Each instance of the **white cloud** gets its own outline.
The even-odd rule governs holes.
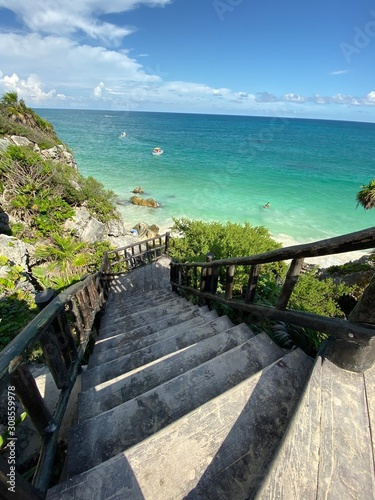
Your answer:
[[[143,4],[152,7],[161,7],[169,4],[173,0],[55,0],[11,0],[0,0],[0,8],[4,7],[14,12],[29,30],[39,33],[65,36],[80,31],[84,32],[88,36],[94,39],[99,39],[108,43],[117,43],[125,36],[129,35],[133,30],[99,20],[100,15],[126,12]]]
[[[306,101],[306,98],[300,95],[293,93],[288,93],[283,96],[283,100],[291,102],[300,103],[302,103]]]
[[[365,103],[368,105],[375,105],[375,91],[370,91],[372,92],[368,93],[365,99]]]

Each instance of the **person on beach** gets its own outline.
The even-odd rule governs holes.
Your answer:
[[[264,208],[269,208],[270,204],[268,201],[263,207]]]

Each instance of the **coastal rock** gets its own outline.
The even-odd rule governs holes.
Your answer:
[[[137,196],[134,196],[130,198],[130,202],[136,205],[149,207],[153,208],[157,208],[159,207],[159,203],[158,203],[154,200],[152,198],[144,199]]]
[[[140,239],[147,239],[152,238],[158,235],[159,235],[159,227],[153,224],[154,225],[149,225],[143,222],[140,222],[134,226],[133,229],[137,232],[139,240]]]
[[[25,271],[28,269],[28,260],[29,252],[26,244],[14,237],[5,235],[6,234],[0,234],[0,255],[6,256],[9,261],[10,265],[18,265],[22,267]]]
[[[143,194],[143,190],[141,186],[139,186],[135,188],[132,192],[136,194]]]
[[[86,209],[82,208],[76,209],[74,218],[66,221],[64,225],[64,229],[75,231],[78,237],[83,241],[90,243],[94,243],[98,241],[102,241],[104,238],[105,230],[105,225],[90,215],[90,214]]]
[[[122,220],[118,219],[112,219],[105,224],[105,227],[104,232],[110,237],[118,238],[124,236],[127,232],[124,226],[124,224]]]
[[[8,147],[11,143],[11,141],[9,139],[5,138],[1,138],[0,141],[0,151],[6,151]]]
[[[34,145],[35,144],[25,137],[21,136],[12,135],[11,138],[12,142],[17,146],[29,147],[33,147]]]
[[[78,171],[78,168],[73,156],[66,148],[66,147],[60,144],[49,149],[41,150],[40,153],[44,158],[50,159],[56,162],[61,162],[73,167]]]

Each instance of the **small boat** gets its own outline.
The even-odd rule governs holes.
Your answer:
[[[126,137],[126,132],[121,132],[120,137]]]
[[[163,150],[159,147],[155,147],[157,148],[154,148],[152,154],[156,156],[163,154]]]

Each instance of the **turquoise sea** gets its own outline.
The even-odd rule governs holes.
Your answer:
[[[375,176],[375,124],[337,121],[192,114],[38,109],[37,113],[51,122],[62,141],[68,145],[74,154],[80,171],[85,176],[93,176],[118,195],[124,220],[129,227],[140,221],[158,224],[162,229],[172,225],[172,217],[187,217],[196,219],[241,222],[266,226],[274,237],[283,241],[304,242],[330,237],[375,226],[375,211],[364,211],[362,207],[356,208],[356,193]],[[146,197],[152,197],[162,206],[156,210],[128,204],[135,186],[142,186]],[[164,150],[164,155],[152,156],[152,149],[157,146]],[[126,138],[119,137],[122,131],[126,131]],[[262,208],[269,201],[269,208]]]

